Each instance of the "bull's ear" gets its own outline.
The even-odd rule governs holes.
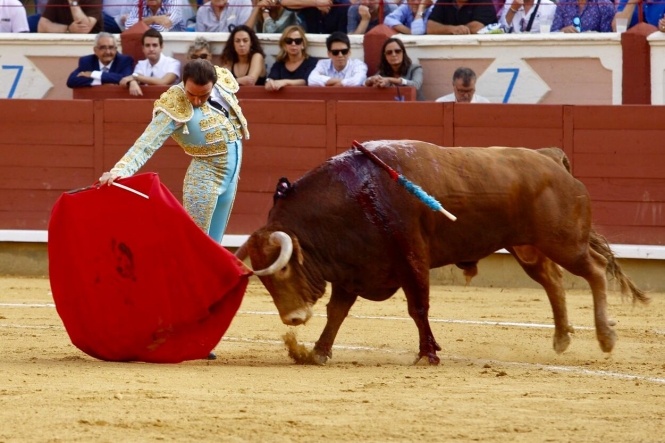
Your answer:
[[[293,234],[291,237],[292,238],[293,246],[293,250],[296,255],[298,263],[302,265],[304,261],[303,253],[298,240]]]

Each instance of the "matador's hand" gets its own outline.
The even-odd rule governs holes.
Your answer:
[[[111,184],[118,176],[109,172],[104,172],[100,178],[99,177],[99,181],[100,185],[111,185]]]

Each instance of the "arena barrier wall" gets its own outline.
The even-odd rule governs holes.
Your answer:
[[[350,148],[352,140],[397,139],[418,139],[446,146],[502,146],[537,148],[549,146],[560,146],[572,161],[574,175],[586,184],[592,197],[596,229],[621,248],[626,258],[665,260],[665,150],[660,141],[665,134],[665,108],[650,106],[587,106],[426,103],[386,101],[382,102],[319,100],[267,100],[241,99],[241,105],[250,124],[251,139],[244,143],[244,158],[238,195],[228,230],[236,244],[264,222],[272,203],[272,194],[278,179],[283,176],[293,180],[330,157]],[[26,243],[43,241],[52,205],[62,192],[92,184],[117,161],[143,130],[151,115],[152,100],[111,100],[0,100],[0,113],[13,117],[0,122],[0,226],[1,258],[11,243],[22,248],[27,258],[38,254]],[[158,171],[163,182],[180,198],[182,182],[188,159],[174,142],[168,141],[146,165],[142,171]]]

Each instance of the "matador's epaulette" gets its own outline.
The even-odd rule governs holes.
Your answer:
[[[153,116],[160,111],[166,114],[175,121],[183,123],[189,121],[193,115],[193,107],[187,98],[184,89],[179,85],[174,85],[161,95],[159,99],[155,101],[153,111]]]
[[[218,79],[217,84],[223,89],[228,92],[235,94],[239,89],[239,85],[233,75],[228,69],[217,66],[215,66],[216,71]]]

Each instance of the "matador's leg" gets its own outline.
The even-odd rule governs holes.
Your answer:
[[[183,191],[183,202],[186,210],[198,225],[216,241],[220,243],[227,224],[235,197],[240,166],[242,145],[239,141],[228,144],[228,154],[214,157],[199,157],[193,158],[185,177]]]

